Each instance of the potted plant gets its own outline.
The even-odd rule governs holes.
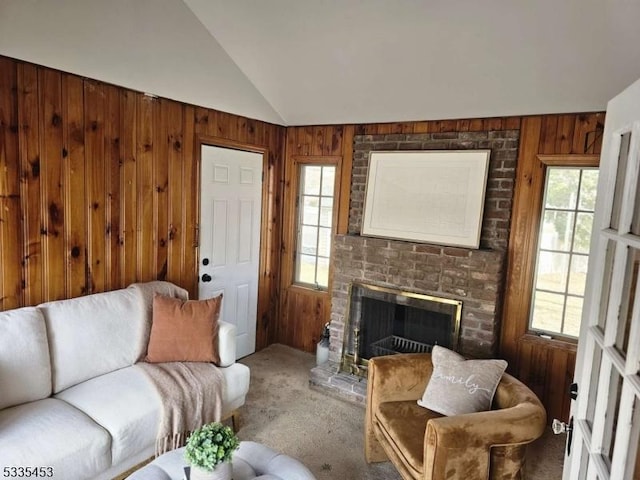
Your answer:
[[[191,467],[190,474],[190,480],[230,480],[232,475],[231,460],[233,453],[239,446],[239,440],[231,428],[218,422],[213,422],[194,430],[188,439],[185,450],[185,458]]]

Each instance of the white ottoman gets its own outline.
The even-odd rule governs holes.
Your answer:
[[[268,480],[316,480],[310,470],[297,460],[286,455],[280,454],[261,444],[250,441],[242,441],[238,450],[234,453],[232,462],[233,472],[233,480],[249,480],[253,479]],[[184,467],[186,463],[184,456],[184,447],[163,454],[149,464],[130,475],[126,480],[182,480],[184,476]]]

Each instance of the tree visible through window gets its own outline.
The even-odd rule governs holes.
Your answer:
[[[549,166],[547,170],[544,201],[538,245],[530,326],[533,330],[575,337],[579,336],[580,325],[587,272],[589,250],[598,178],[598,170],[594,168],[570,168]]]
[[[328,287],[331,244],[332,237],[334,188],[336,167],[332,165],[302,165],[300,171],[298,206],[298,234],[296,252],[295,282],[324,289]]]

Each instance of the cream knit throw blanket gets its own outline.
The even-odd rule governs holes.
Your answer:
[[[219,368],[210,363],[176,362],[152,364],[143,362],[135,364],[142,368],[155,386],[162,400],[163,412],[156,443],[156,456],[185,445],[188,435],[195,429],[209,422],[220,421],[224,383],[223,376]]]

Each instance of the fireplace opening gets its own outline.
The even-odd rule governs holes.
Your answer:
[[[451,348],[452,317],[446,314],[369,298],[363,298],[362,314],[366,320],[361,327],[360,334],[362,341],[361,358],[368,359],[374,356],[386,355],[396,353],[421,353],[430,352],[433,345],[439,345]]]
[[[429,353],[435,344],[456,350],[460,323],[462,302],[455,300],[408,292],[365,284],[353,283],[350,290],[349,313],[345,328],[342,362],[342,370],[365,376],[368,360],[373,357],[401,353]]]

